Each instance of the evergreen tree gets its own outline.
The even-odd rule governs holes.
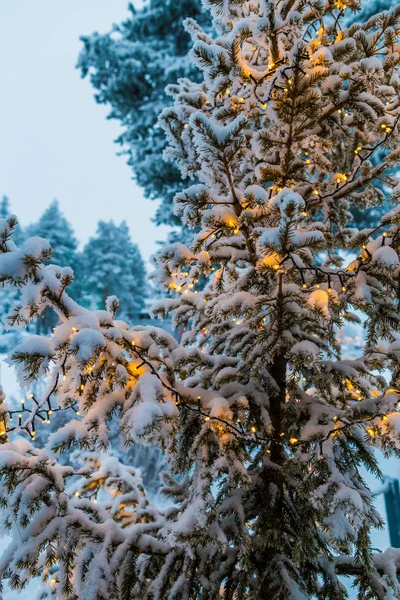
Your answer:
[[[48,240],[52,248],[54,248],[51,260],[57,265],[74,267],[76,261],[77,243],[73,229],[61,211],[57,200],[53,200],[49,206],[43,213],[37,223],[28,226],[27,231],[27,236],[37,236],[42,237]]]
[[[374,449],[400,456],[399,254],[400,250],[399,179],[387,174],[399,161],[399,122],[400,6],[346,28],[346,12],[359,7],[356,0],[297,2],[277,0],[204,0],[219,25],[220,36],[210,37],[192,19],[185,23],[193,38],[193,58],[205,74],[201,83],[184,80],[172,88],[175,105],[164,112],[161,121],[169,138],[169,158],[201,182],[176,195],[176,213],[194,230],[190,247],[178,243],[163,247],[157,262],[157,277],[172,293],[158,308],[159,314],[173,313],[176,323],[186,330],[181,343],[155,327],[133,327],[115,318],[119,301],[109,297],[106,310],[87,311],[69,298],[70,269],[45,266],[50,247],[43,241],[27,241],[20,249],[10,242],[14,221],[0,221],[0,280],[23,287],[23,300],[9,315],[10,324],[35,320],[50,302],[61,322],[49,339],[34,336],[22,342],[11,358],[27,384],[49,372],[48,389],[17,414],[1,404],[0,493],[3,522],[15,535],[0,565],[16,588],[40,571],[50,586],[41,597],[167,600],[253,600],[346,599],[347,590],[339,575],[352,575],[361,600],[400,598],[400,548],[376,554],[370,544],[370,529],[383,524],[359,469],[364,466],[379,475]],[[164,491],[174,502],[164,513],[146,508],[143,520],[131,516],[126,526],[114,519],[110,505],[98,506],[89,490],[96,490],[98,475],[122,477],[133,508],[138,499],[135,475],[118,466],[105,472],[99,463],[85,469],[89,488],[74,488],[82,473],[59,465],[53,455],[74,444],[92,450],[107,447],[112,416],[119,418],[119,430],[127,446],[143,440],[165,450],[178,480],[166,475]],[[392,190],[393,210],[385,213],[377,227],[360,230],[348,226],[355,206],[384,201],[376,182],[383,179]],[[365,346],[356,358],[342,358],[336,333],[344,323],[356,320],[355,310],[364,316],[367,335]],[[30,443],[40,422],[61,408],[77,416],[50,437],[47,450],[35,450]],[[26,432],[28,440],[14,439],[15,432]],[[200,275],[208,281],[203,289],[197,289]]]
[[[390,9],[396,5],[396,0],[370,0],[364,3],[360,12],[355,15],[353,15],[351,20],[352,22],[359,21],[365,21],[376,14],[382,11]]]
[[[19,289],[11,289],[1,282],[0,287],[0,327],[3,331],[3,318],[6,317],[12,306],[16,304],[19,293]],[[0,202],[0,218],[4,219],[8,219],[11,217],[9,197],[3,196]],[[13,239],[16,244],[22,243],[23,239],[23,233],[21,228],[18,223],[14,230]],[[5,352],[10,341],[7,336],[3,334],[0,345],[0,351]]]
[[[161,158],[165,145],[165,138],[157,123],[158,114],[170,102],[165,92],[166,85],[183,77],[197,78],[199,74],[187,57],[190,39],[182,24],[183,17],[194,17],[205,26],[210,24],[209,16],[202,10],[201,0],[150,0],[149,4],[139,11],[129,4],[129,17],[121,24],[113,27],[111,32],[104,35],[96,34],[82,38],[84,47],[77,62],[83,76],[89,76],[96,93],[96,102],[111,107],[110,118],[116,119],[121,123],[123,132],[117,141],[126,153],[135,178],[148,198],[163,200],[156,213],[156,223],[178,224],[172,212],[172,198],[181,186],[181,175],[174,165],[165,163]]]
[[[107,298],[113,294],[118,295],[121,315],[128,320],[133,320],[138,317],[144,306],[144,299],[146,294],[145,283],[146,272],[144,263],[137,245],[132,243],[128,227],[125,221],[118,225],[114,224],[113,221],[107,222],[99,221],[96,236],[90,239],[83,251],[82,261],[83,269],[83,293],[91,306],[99,309],[105,307]]]
[[[353,220],[359,228],[371,226],[376,226],[384,213],[390,209],[389,191],[384,182],[377,181],[376,184],[385,196],[386,200],[384,203],[367,207],[354,208],[352,212]],[[366,21],[372,16],[382,11],[390,8],[396,4],[396,0],[370,0],[364,3],[360,12],[354,13],[347,15],[347,24],[362,21]],[[372,158],[373,164],[377,163],[382,159],[379,152]],[[394,166],[390,172],[394,174]]]
[[[10,203],[8,196],[4,195],[0,202],[0,218],[6,219],[11,216]],[[24,233],[20,225],[17,224],[13,235],[13,239],[16,244],[21,244],[24,239]]]
[[[28,226],[26,232],[26,236],[37,236],[47,239],[54,250],[51,259],[55,264],[62,266],[70,266],[75,272],[77,265],[77,248],[78,244],[71,226],[61,211],[57,200],[53,200],[49,206],[43,213],[37,223]],[[36,333],[48,333],[53,329],[57,322],[57,318],[53,311],[47,310],[43,314],[41,319],[36,322]],[[71,289],[71,295],[75,297],[77,293],[77,289],[75,285]]]

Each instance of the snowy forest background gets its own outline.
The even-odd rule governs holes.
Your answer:
[[[86,171],[81,159],[75,186],[84,183],[77,199],[72,186],[58,186],[54,172],[48,179],[56,189],[49,191],[49,181],[44,186],[10,167],[0,179],[0,193],[5,194],[0,204],[0,218],[15,213],[30,216],[30,223],[23,220],[17,231],[15,242],[19,244],[29,237],[38,236],[48,239],[55,252],[51,261],[61,266],[71,266],[79,275],[70,290],[71,297],[87,308],[102,309],[108,296],[115,293],[120,301],[120,317],[132,324],[148,316],[148,308],[156,293],[148,276],[152,269],[149,259],[159,240],[184,240],[186,234],[171,210],[173,196],[182,188],[182,177],[176,168],[162,161],[162,153],[166,144],[164,134],[156,124],[159,112],[171,102],[164,92],[165,86],[183,76],[196,79],[197,74],[187,57],[190,37],[181,29],[180,20],[187,16],[194,17],[206,30],[211,28],[210,17],[202,12],[199,0],[148,0],[143,13],[138,0],[121,16],[121,8],[126,2],[100,2],[107,5],[104,21],[115,11],[106,33],[89,35],[96,27],[86,26],[92,12],[94,24],[99,2],[82,1],[89,7],[80,26],[79,14],[73,23],[82,37],[73,90],[80,86],[95,93],[96,102],[106,111],[99,110],[92,99],[93,129],[104,127],[108,153],[115,137],[122,156],[114,157],[106,164],[117,165],[109,170],[95,160],[99,152],[96,135],[85,151],[95,169]],[[164,460],[156,449],[142,448],[126,451],[115,441],[113,451],[131,464],[141,467],[144,478],[155,499],[158,491],[158,475]],[[341,331],[343,352],[349,356],[362,345],[363,327],[355,324]],[[0,380],[8,396],[18,405],[21,394],[8,364],[2,363]],[[53,314],[49,312],[27,331],[43,334],[50,333],[55,324]],[[9,289],[0,289],[0,317],[6,315],[14,299]],[[387,460],[379,456],[382,471],[392,476],[400,476],[398,459]],[[373,209],[356,214],[357,225],[361,227],[378,218],[380,209]],[[366,3],[365,16],[391,7],[391,0],[377,0]],[[389,545],[388,531],[384,529],[373,533],[373,543],[379,550]],[[14,334],[4,334],[0,340],[0,352],[4,355],[17,341]],[[7,590],[3,599],[29,598],[37,586],[35,582],[21,594]],[[50,153],[63,153],[63,136],[58,133],[57,147],[49,147]],[[35,7],[39,14],[51,12],[53,20],[57,16],[45,2]],[[100,180],[114,180],[115,189],[102,190]],[[369,474],[365,475],[373,490],[381,484]],[[62,104],[49,121],[50,130],[55,118],[62,118]],[[54,418],[49,432],[56,429],[63,420],[61,416]],[[384,515],[383,497],[378,497],[376,503],[379,512]],[[47,51],[57,48],[57,37],[54,33]],[[0,14],[7,15],[6,1],[0,0]],[[112,130],[104,119],[106,113],[113,120]],[[28,170],[38,168],[33,155]],[[14,103],[14,97],[4,89],[9,102]],[[112,21],[118,22],[118,35],[111,25]],[[79,2],[67,9],[79,11]],[[61,159],[55,171],[66,166]],[[68,141],[73,155],[75,141]],[[8,151],[3,143],[0,156]],[[51,167],[43,170],[43,181]],[[10,23],[16,23],[15,14],[10,17]],[[73,39],[70,46],[75,48],[77,39]],[[90,183],[97,178],[95,190]],[[38,445],[44,441],[39,434]],[[55,194],[60,200],[50,200]],[[62,69],[57,76],[64,78]]]

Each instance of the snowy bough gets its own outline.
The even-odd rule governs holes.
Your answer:
[[[192,58],[204,75],[201,84],[184,79],[169,88],[174,104],[160,116],[169,141],[167,156],[188,176],[200,182],[175,196],[176,213],[193,232],[191,245],[165,245],[156,260],[155,276],[171,295],[155,309],[160,316],[171,313],[182,334],[180,343],[160,328],[131,327],[117,319],[118,300],[109,297],[105,311],[87,311],[68,297],[72,271],[45,263],[51,250],[43,240],[33,238],[18,249],[12,242],[13,219],[1,222],[0,279],[21,289],[21,300],[7,319],[16,326],[36,319],[50,306],[60,319],[50,338],[30,337],[10,357],[27,385],[46,375],[49,385],[43,397],[27,399],[19,412],[2,403],[0,467],[2,517],[14,540],[0,561],[0,569],[16,588],[40,574],[45,584],[41,598],[104,600],[116,599],[187,600],[343,599],[347,597],[344,575],[352,576],[361,598],[400,598],[400,550],[390,549],[376,555],[370,545],[370,530],[383,524],[359,470],[363,467],[380,474],[373,450],[400,454],[399,180],[394,175],[399,164],[399,118],[400,7],[346,28],[350,11],[359,9],[357,1],[203,0],[213,16],[220,37],[212,38],[191,20],[184,22],[193,39]],[[138,473],[107,454],[110,422],[116,418],[125,444],[154,443],[168,456],[170,468],[163,487],[171,502],[160,512],[147,498]],[[361,356],[342,358],[337,333],[345,322],[362,319],[367,337]],[[382,183],[393,201],[393,210],[361,232],[352,225],[352,209],[383,203]],[[31,438],[60,408],[70,412],[72,420],[51,436],[45,449],[37,449]],[[82,449],[82,468],[60,465],[59,453],[74,446]]]

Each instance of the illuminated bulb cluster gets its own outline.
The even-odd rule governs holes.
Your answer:
[[[340,173],[335,176],[335,179],[337,184],[344,183],[348,180],[348,178],[346,174]]]

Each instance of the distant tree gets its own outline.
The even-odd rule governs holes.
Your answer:
[[[4,218],[6,219],[10,217],[13,212],[10,208],[10,201],[8,197],[4,194],[0,202],[0,218]],[[13,239],[16,244],[21,244],[24,238],[24,233],[19,223],[15,226],[15,235]]]
[[[390,210],[390,190],[383,182],[377,181],[376,186],[381,192],[385,200],[372,206],[362,205],[354,208],[352,216],[353,218],[353,223],[359,227],[369,227],[376,226],[383,215]],[[370,0],[363,3],[359,12],[349,13],[346,20],[348,24],[360,23],[365,22],[376,14],[389,9],[397,4],[397,0]],[[380,162],[383,156],[383,149],[375,154],[371,159],[374,166]],[[391,168],[387,173],[394,174],[395,169]]]
[[[83,273],[83,297],[91,307],[103,309],[108,297],[115,294],[118,298],[120,303],[120,315],[128,321],[136,318],[143,308],[145,293],[145,265],[137,245],[132,242],[127,224],[124,220],[119,226],[112,221],[108,222],[99,221],[96,236],[90,239],[83,251],[84,261],[82,261]]]
[[[121,25],[114,25],[111,31],[103,35],[96,33],[82,38],[84,47],[77,62],[83,77],[88,76],[96,92],[96,101],[112,108],[109,117],[120,121],[123,131],[117,141],[126,153],[136,181],[144,190],[146,197],[162,200],[154,220],[159,224],[181,225],[172,212],[172,198],[181,187],[182,176],[176,166],[161,159],[166,144],[164,135],[157,123],[159,112],[171,102],[165,92],[165,86],[183,77],[189,77],[193,81],[199,80],[200,73],[187,56],[190,45],[190,39],[182,24],[184,17],[192,17],[205,28],[210,28],[211,21],[209,15],[202,10],[201,0],[150,0],[149,5],[138,11],[130,4],[128,17]]]
[[[69,266],[74,267],[76,260],[78,244],[72,227],[61,211],[57,200],[53,200],[49,207],[45,210],[37,223],[28,226],[27,233],[30,236],[39,236],[48,240],[53,249],[53,254],[51,260],[54,263],[61,266]]]
[[[361,11],[353,14],[350,20],[352,22],[365,22],[366,20],[382,11],[385,11],[393,7],[397,4],[397,0],[368,0],[368,2],[364,2],[362,5]]]
[[[47,239],[53,249],[53,253],[51,259],[51,263],[61,266],[69,266],[76,271],[78,254],[77,253],[78,244],[72,227],[61,211],[57,200],[53,200],[49,206],[43,213],[37,223],[35,223],[27,227],[27,236],[38,236]],[[37,332],[47,333],[57,324],[57,318],[53,312],[46,310],[43,314],[43,318],[37,321],[36,326]],[[71,294],[74,298],[78,296],[78,288],[74,283],[71,287]]]
[[[7,286],[6,287],[3,281],[0,285],[0,331],[3,330],[2,320],[8,313],[10,309],[17,301],[19,293],[19,289],[13,289]],[[5,194],[0,201],[0,218],[9,219],[12,213],[10,209],[10,202],[8,197]],[[12,240],[17,244],[21,244],[23,241],[23,232],[18,222],[15,227],[15,236]],[[3,336],[0,344],[0,351],[3,352],[6,350],[8,341],[6,336]]]

